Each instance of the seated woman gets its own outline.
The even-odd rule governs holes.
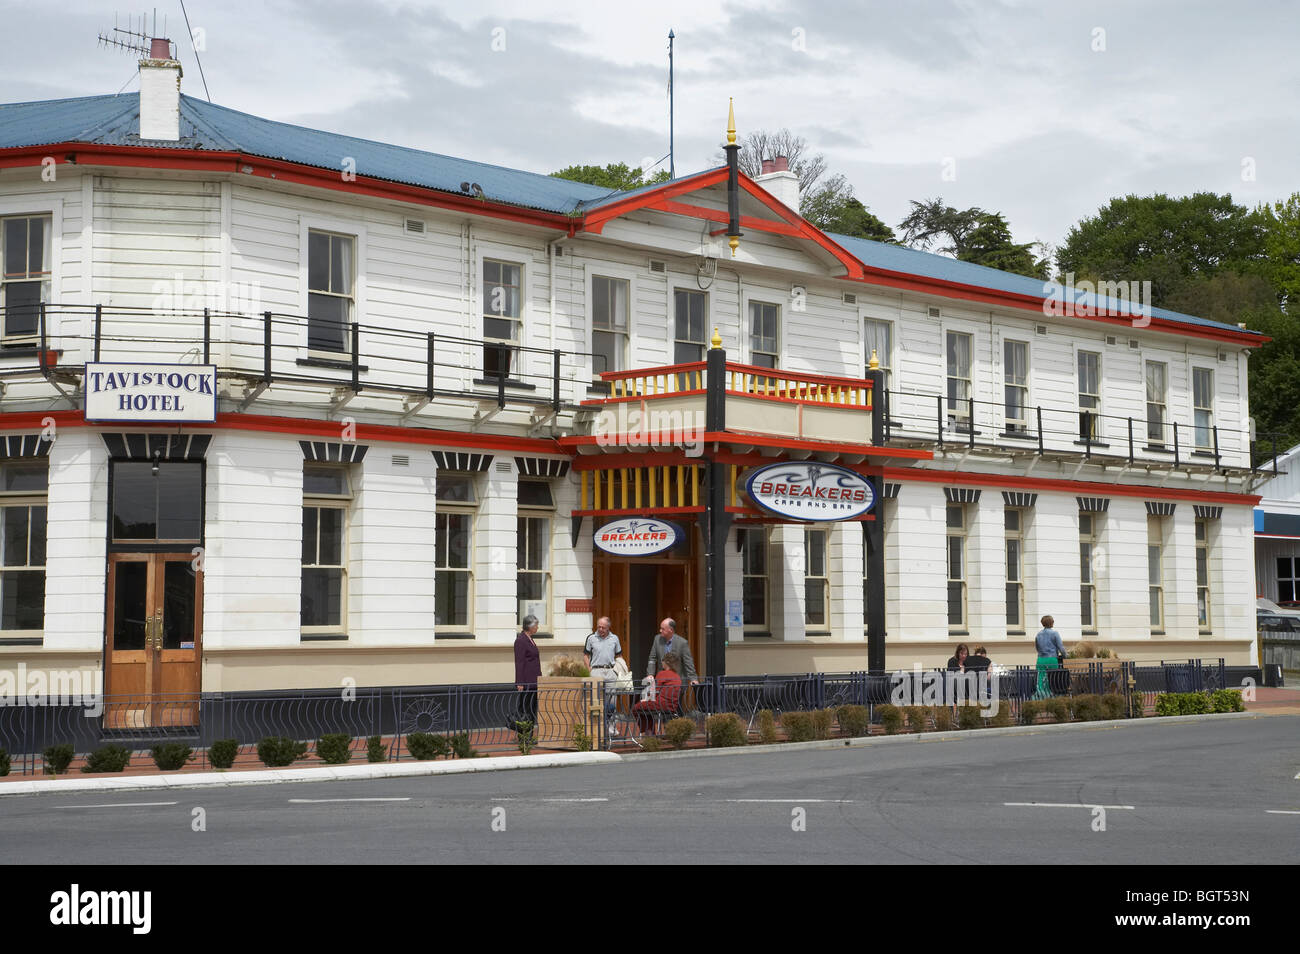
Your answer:
[[[952,657],[948,660],[947,667],[947,671],[965,672],[967,667],[967,661],[969,654],[969,649],[965,643],[960,643],[957,647],[956,651]]]
[[[677,654],[669,652],[664,655],[662,665],[655,678],[655,696],[637,703],[632,707],[642,734],[652,731],[656,717],[661,717],[665,714],[675,715],[678,711],[682,680],[679,670],[680,660]]]

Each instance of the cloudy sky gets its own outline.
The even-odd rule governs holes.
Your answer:
[[[852,3],[845,0],[675,0],[630,4],[524,0],[369,2],[358,0],[186,0],[191,26],[202,33],[200,56],[213,102],[261,116],[543,173],[574,163],[655,161],[668,151],[667,32],[676,31],[676,155],[679,174],[708,167],[724,135],[728,97],[735,97],[739,130],[791,128],[848,178],[860,199],[892,226],[908,212],[908,200],[942,196],[948,204],[1002,211],[1019,241],[1061,242],[1072,224],[1118,194],[1214,190],[1249,206],[1300,191],[1300,127],[1292,104],[1300,91],[1300,9],[1287,0],[1086,0],[920,0]],[[8,37],[0,67],[0,102],[133,91],[138,88],[133,55],[97,47],[97,34],[125,23],[131,7],[71,0],[54,6],[0,0]],[[183,92],[205,95],[178,1],[159,0],[158,12],[184,66]]]

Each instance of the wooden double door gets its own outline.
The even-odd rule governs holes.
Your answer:
[[[104,728],[127,729],[197,724],[202,632],[202,573],[192,552],[164,553],[113,553],[108,557],[106,632],[107,707],[104,716]]]
[[[646,664],[660,621],[669,617],[677,623],[677,633],[688,640],[698,674],[704,674],[705,668],[701,653],[702,649],[699,604],[696,594],[698,583],[693,560],[655,561],[651,559],[603,558],[598,556],[594,563],[595,603],[593,622],[602,615],[610,617],[612,631],[620,636],[624,649],[624,655],[638,684],[646,674]]]

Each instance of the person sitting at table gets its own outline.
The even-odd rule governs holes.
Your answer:
[[[675,714],[678,710],[682,681],[680,671],[680,657],[670,651],[663,656],[662,665],[655,677],[655,693],[653,697],[637,703],[632,707],[642,734],[652,731],[655,719],[665,714]]]

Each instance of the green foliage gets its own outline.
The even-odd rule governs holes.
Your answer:
[[[50,745],[44,750],[43,754],[45,765],[45,774],[59,775],[64,774],[75,755],[75,750],[73,745],[69,743]]]
[[[893,230],[853,196],[851,187],[847,187],[847,194],[832,187],[819,189],[801,203],[803,217],[823,231],[881,242],[896,244],[897,239]],[[843,176],[832,178],[842,180]]]
[[[285,736],[267,736],[257,743],[257,753],[260,760],[269,767],[284,767],[305,756],[308,746],[306,742],[298,742]]]
[[[572,165],[550,174],[554,177],[590,184],[611,190],[629,191],[647,185],[668,181],[669,175],[667,170],[661,170],[646,176],[640,167],[630,168],[624,163],[611,163],[605,166],[589,165]]]
[[[1129,697],[1129,707],[1128,718],[1143,718],[1145,715],[1145,694],[1131,687]]]
[[[214,768],[225,769],[231,768],[238,753],[239,744],[235,738],[213,741],[208,753],[208,759]]]
[[[658,752],[662,750],[664,746],[664,741],[658,737],[650,736],[646,736],[641,741],[641,749],[645,752]]]
[[[930,723],[930,712],[926,706],[908,706],[903,709],[909,729],[918,733],[928,730]]]
[[[351,758],[352,737],[346,733],[331,733],[320,736],[316,746],[316,755],[328,764],[346,764]]]
[[[1041,700],[1027,699],[1021,702],[1020,709],[1020,723],[1023,725],[1034,725],[1037,721],[1038,717],[1044,710]]]
[[[693,719],[683,717],[679,717],[671,720],[664,726],[663,731],[664,740],[675,749],[682,750],[694,735],[696,730],[696,725]]]
[[[476,758],[480,754],[470,745],[470,737],[468,733],[461,733],[451,737],[450,741],[451,747],[451,751],[455,758],[463,759]]]
[[[418,760],[432,760],[449,755],[452,750],[452,744],[447,737],[424,732],[413,732],[406,735],[406,746],[409,753]]]
[[[553,677],[573,677],[586,678],[590,676],[590,670],[581,660],[565,655],[559,655],[550,663],[548,674]]]
[[[769,709],[759,710],[758,717],[759,736],[761,744],[774,744],[777,740],[776,724],[773,712]]]
[[[1245,711],[1244,703],[1241,690],[1220,689],[1211,692],[1211,710],[1216,713],[1223,712],[1238,712]]]
[[[384,743],[382,735],[368,736],[367,743],[367,761],[370,763],[381,763],[387,761],[388,757],[388,748]]]
[[[10,773],[11,765],[10,757],[5,749],[0,748],[0,777],[6,776]]]
[[[954,724],[954,716],[952,707],[944,705],[929,707],[930,709],[936,731],[948,731],[952,729]]]
[[[730,747],[743,746],[747,744],[747,736],[746,727],[738,715],[734,713],[719,713],[709,717],[706,722],[706,729],[708,745],[712,747]]]
[[[193,750],[187,745],[177,742],[170,742],[154,747],[151,751],[151,756],[157,767],[161,770],[166,771],[182,769],[193,757]],[[300,743],[304,755],[307,747],[306,743]]]
[[[579,723],[574,723],[573,728],[572,737],[577,751],[591,751],[593,746],[592,738],[584,724]]]
[[[982,727],[980,708],[976,703],[957,706],[957,715],[958,727],[963,730],[977,729]]]
[[[1100,703],[1102,711],[1102,718],[1110,720],[1125,718],[1125,704],[1124,697],[1116,692],[1100,696]]]
[[[992,717],[986,720],[994,727],[1009,727],[1013,725],[1014,719],[1012,708],[1008,702],[1003,699],[998,699],[996,710]]]
[[[80,770],[84,773],[111,773],[122,772],[130,761],[132,754],[130,750],[122,746],[113,744],[106,744],[88,755],[85,763]]]
[[[538,742],[534,725],[531,720],[519,720],[515,722],[516,728],[516,745],[522,755],[528,755]]]
[[[814,732],[811,714],[806,712],[791,711],[782,713],[780,719],[781,724],[786,734],[787,740],[791,742],[802,742],[814,740]]]
[[[831,732],[834,721],[834,711],[830,708],[811,711],[812,729],[815,740],[828,740],[831,736]]]
[[[844,705],[836,709],[836,719],[843,734],[852,737],[861,737],[869,734],[871,721],[870,713],[866,706],[858,705]],[[902,710],[894,705],[879,706],[877,710],[888,734],[895,734],[901,730],[903,718]]]
[[[1001,214],[988,212],[976,207],[960,210],[944,205],[941,197],[920,202],[911,200],[912,210],[899,226],[904,244],[926,250],[935,244],[939,253],[950,255],[960,260],[1042,279],[1049,277],[1050,265],[1046,258],[1036,258],[1033,251],[1040,243],[1018,244],[1012,241],[1009,225]]]
[[[1081,721],[1100,721],[1103,717],[1101,698],[1094,694],[1083,694],[1073,698],[1073,710],[1075,718]]]
[[[1230,710],[1212,710],[1212,695],[1202,692],[1190,692],[1188,693],[1162,693],[1157,696],[1155,708],[1157,716],[1195,715],[1208,714],[1212,711],[1232,711]]]
[[[1045,711],[1049,712],[1057,723],[1066,723],[1071,721],[1071,714],[1069,700],[1063,696],[1056,696],[1043,700]]]

